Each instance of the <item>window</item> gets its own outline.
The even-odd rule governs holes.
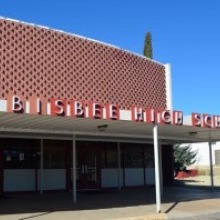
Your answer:
[[[215,165],[220,165],[220,150],[215,150]]]
[[[108,142],[110,143],[105,143],[105,145],[101,153],[101,167],[104,168],[117,168],[118,166],[118,156],[117,145],[116,143],[112,143]]]
[[[45,140],[44,143],[44,164],[43,164],[45,169],[65,169],[66,167],[66,151],[67,143],[64,141]]]
[[[145,167],[148,168],[153,168],[154,166],[154,151],[153,146],[148,146],[144,148],[144,159]]]
[[[124,164],[125,168],[143,168],[143,147],[141,146],[128,144],[124,149]]]
[[[38,159],[38,155],[37,153],[39,149],[36,144],[36,140],[20,139],[1,139],[1,143],[4,147],[3,148],[4,161],[3,162],[4,169],[33,169],[36,167]]]
[[[124,167],[127,168],[142,168],[144,167],[149,168],[154,167],[154,152],[153,147],[152,145],[134,144],[124,144],[122,150],[123,148],[124,162]]]
[[[40,140],[20,139],[0,139],[0,142],[3,147],[3,151],[4,159],[3,163],[4,169],[40,169]],[[45,169],[66,169],[66,147],[72,143],[66,141],[48,140],[44,140],[44,146],[43,151],[44,158],[43,165]]]

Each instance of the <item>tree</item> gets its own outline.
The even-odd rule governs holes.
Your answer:
[[[150,32],[147,32],[145,38],[144,46],[143,55],[148,58],[152,59],[153,57],[152,41],[152,37]]]
[[[187,166],[189,166],[195,163],[196,161],[197,151],[193,151],[190,145],[174,145],[173,149],[174,155],[174,170],[176,175],[178,171],[181,171],[186,170]]]

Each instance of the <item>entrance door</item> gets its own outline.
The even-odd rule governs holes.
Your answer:
[[[77,189],[86,190],[86,189],[90,190],[95,189],[100,189],[101,185],[101,181],[100,156],[100,148],[95,146],[82,146],[81,144],[77,147],[76,162],[76,168],[77,168],[76,172],[77,176],[76,177],[77,185]]]

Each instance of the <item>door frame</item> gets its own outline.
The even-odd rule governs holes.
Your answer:
[[[102,147],[100,143],[96,142],[79,141],[76,145],[76,154],[77,162],[80,156],[82,160],[82,167],[83,173],[81,173],[83,181],[80,185],[80,183],[77,183],[77,190],[97,190],[101,189],[101,163],[100,165],[101,157],[101,147]],[[88,156],[91,155],[92,152],[95,152],[97,156],[96,162],[97,160],[96,167],[97,182],[95,185],[90,183],[87,178],[88,178],[88,172],[86,168],[86,163],[88,159]],[[76,165],[76,169],[78,169],[77,167]]]

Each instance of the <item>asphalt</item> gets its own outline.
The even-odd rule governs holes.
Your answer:
[[[120,191],[116,190],[77,192],[77,203],[72,203],[72,192],[62,192],[46,193],[42,195],[37,194],[7,194],[3,195],[0,199],[0,220],[52,220],[60,219],[65,220],[69,219],[84,220],[104,220],[123,220],[127,219],[132,220],[161,219],[220,219],[220,190],[211,191],[209,188],[205,188],[177,186],[177,187],[164,188],[163,192],[161,209],[162,213],[156,215],[155,195],[155,191],[154,187],[136,188],[124,189]]]

